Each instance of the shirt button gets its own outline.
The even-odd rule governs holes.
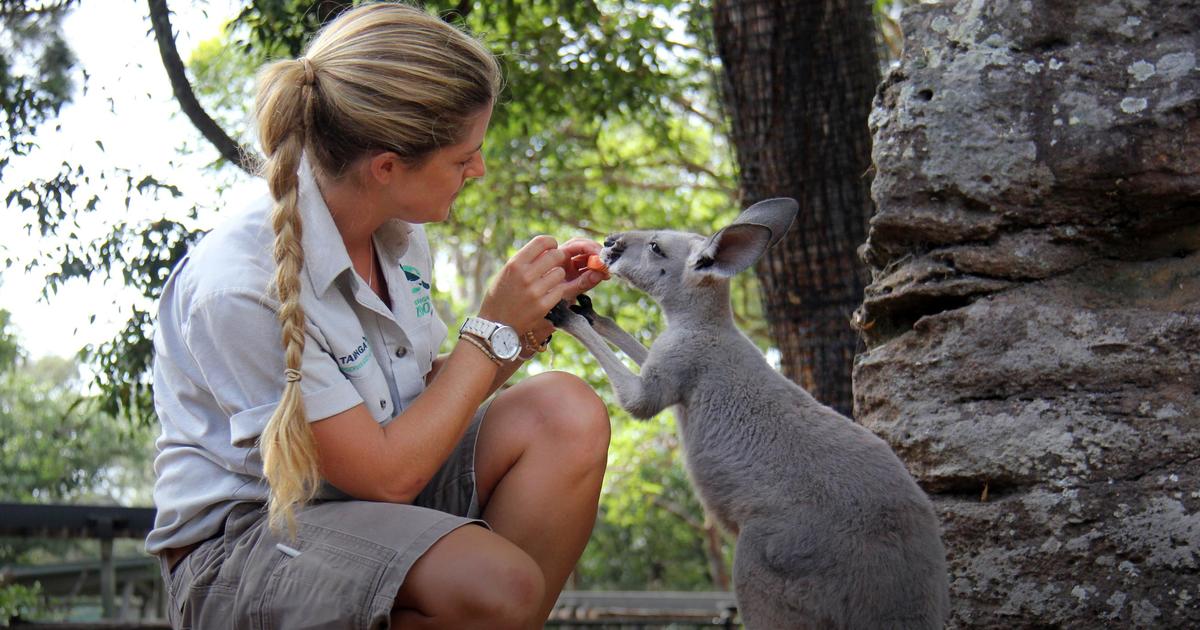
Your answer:
[[[406,347],[400,346],[395,352],[395,356],[398,358],[402,358],[407,355],[408,351]]]
[[[387,405],[386,399],[382,399],[379,401],[381,409],[386,409]]]

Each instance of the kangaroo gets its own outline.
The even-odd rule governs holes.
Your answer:
[[[555,324],[579,340],[606,372],[620,405],[636,418],[646,419],[674,405],[689,476],[706,511],[736,538],[733,585],[745,627],[764,630],[843,628],[852,630],[941,628],[949,613],[948,579],[938,520],[929,500],[888,445],[873,433],[815,400],[809,393],[774,370],[751,341],[735,326],[729,301],[729,278],[753,265],[766,250],[782,238],[799,210],[793,199],[769,199],[747,208],[734,222],[709,237],[678,231],[632,231],[607,236],[601,256],[612,274],[651,296],[662,307],[668,326],[648,349],[613,322],[590,311],[590,303],[553,312]],[[607,345],[606,339],[642,368],[633,374]]]

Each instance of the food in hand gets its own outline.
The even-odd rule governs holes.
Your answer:
[[[604,278],[607,279],[611,277],[608,267],[602,260],[600,255],[589,255],[586,265],[587,269],[595,271],[603,274]]]

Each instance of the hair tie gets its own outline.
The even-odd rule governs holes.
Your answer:
[[[307,86],[311,86],[315,85],[315,71],[310,60],[306,57],[301,57],[300,60],[303,66],[304,72],[304,76],[303,85]]]
[[[287,383],[298,382],[301,380],[302,376],[301,372],[296,369],[289,368],[285,370],[285,378]]]

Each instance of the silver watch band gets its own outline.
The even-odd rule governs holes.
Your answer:
[[[476,317],[467,317],[464,321],[459,330],[459,334],[470,334],[485,340],[489,340],[491,336],[500,325],[494,322],[484,319]]]

